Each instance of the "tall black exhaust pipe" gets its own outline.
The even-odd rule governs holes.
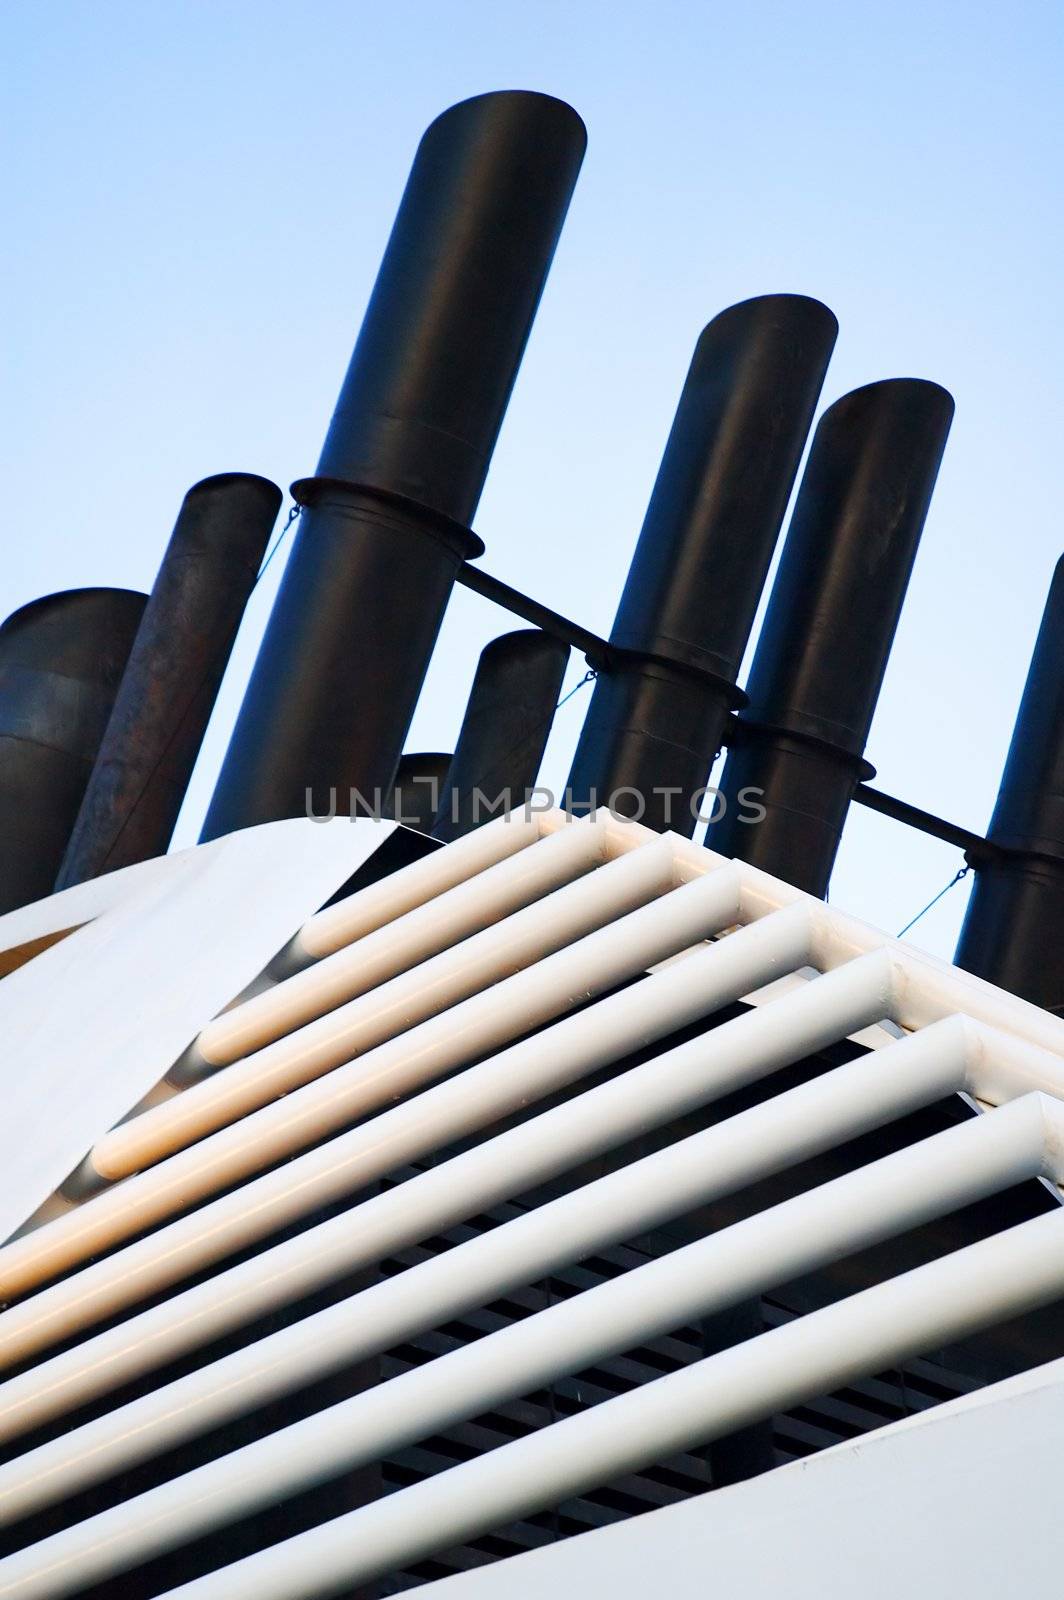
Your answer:
[[[512,809],[520,810],[535,783],[544,752],[569,655],[567,644],[535,628],[507,633],[491,641],[481,654],[452,762],[442,789],[440,807],[433,836],[450,842]]]
[[[305,510],[204,828],[205,840],[247,825],[306,813],[327,814],[334,797],[345,812],[351,787],[372,803],[377,792],[389,795],[405,736],[459,564],[483,548],[468,531],[586,146],[584,125],[568,105],[538,93],[510,92],[480,96],[453,107],[433,123],[422,138],[315,476],[292,488]]]
[[[755,726],[755,735],[730,749],[721,785],[722,813],[709,829],[706,843],[714,850],[750,862],[821,898],[826,894],[846,814],[858,781],[873,774],[863,761],[864,749],[953,415],[953,399],[942,387],[919,379],[877,381],[843,396],[826,411],[816,430],[747,688],[749,704],[739,719]]]
[[[0,912],[10,911],[51,894],[148,597],[123,589],[89,588],[49,595],[20,608],[0,626]]]
[[[794,295],[770,295],[736,304],[711,321],[698,340],[612,631],[609,670],[600,673],[572,766],[570,785],[574,809],[604,804],[660,830],[670,827],[690,835],[695,827],[699,798],[737,696],[735,682],[837,332],[834,315],[816,300]]]
[[[1057,1014],[1064,1014],[1064,557],[1056,567],[1031,662],[988,835],[991,842],[1010,852],[976,866],[976,877],[954,959],[957,965]]]
[[[244,611],[283,497],[278,486],[257,475],[227,472],[196,483],[186,494],[145,611],[56,884],[57,890],[166,852]]]

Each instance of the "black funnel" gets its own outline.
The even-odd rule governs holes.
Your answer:
[[[452,761],[451,753],[434,751],[416,752],[403,753],[399,763],[388,814],[404,826],[426,834],[431,831],[444,794],[446,778]]]
[[[468,531],[584,152],[584,126],[570,106],[541,94],[511,92],[485,95],[453,107],[433,123],[421,142],[315,476],[292,489],[306,508],[205,825],[204,838],[275,818],[327,812],[334,799],[345,812],[352,787],[369,802],[390,791],[403,743],[458,567],[483,547]]]
[[[450,770],[444,784],[440,812],[432,835],[450,841],[511,810],[520,811],[535,783],[549,734],[569,654],[568,646],[551,635],[534,629],[516,631],[495,638],[481,654]]]
[[[1051,1011],[1064,1014],[1064,558],[1056,566],[1028,674],[988,835],[991,842],[1011,852],[979,866],[954,959],[957,965]]]
[[[12,910],[51,894],[148,597],[121,589],[91,588],[52,594],[20,608],[0,626],[0,912]]]
[[[731,748],[721,784],[722,815],[710,827],[706,841],[713,850],[748,861],[818,896],[825,896],[847,811],[858,781],[872,774],[862,757],[953,414],[953,398],[938,385],[913,378],[877,382],[845,395],[827,410],[817,427],[747,687],[749,707],[740,714],[740,727],[753,725],[754,735]]]
[[[657,829],[694,830],[699,798],[737,696],[735,682],[836,335],[833,313],[814,299],[772,294],[735,305],[711,321],[698,340],[611,635],[609,671],[600,671],[569,779],[575,808],[606,804]]]

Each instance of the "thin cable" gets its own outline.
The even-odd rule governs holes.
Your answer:
[[[262,579],[283,542],[290,528],[300,515],[303,509],[301,505],[293,504],[290,510],[286,521],[266,555],[255,578],[251,593]]]
[[[920,911],[908,922],[896,936],[899,940],[914,926],[958,883],[972,870],[970,864],[966,863],[955,875],[945,887]]]
[[[598,675],[597,671],[589,668],[582,679],[569,691],[561,697],[554,708],[555,712],[563,706],[581,689],[588,683],[595,680]]]

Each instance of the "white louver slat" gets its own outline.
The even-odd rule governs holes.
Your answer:
[[[17,1370],[0,1387],[0,1518],[10,1528],[166,1452],[593,1255],[959,1093],[983,1114],[802,1192],[406,1372],[146,1488],[139,1496],[43,1534],[0,1563],[0,1597],[72,1595],[501,1404],[1023,1182],[1064,1180],[1064,1022],[926,957],[745,866],[610,817],[570,825],[555,814],[489,827],[310,919],[272,969],[289,975],[206,1024],[174,1079],[190,1083],[95,1142],[78,1205],[0,1248],[0,1286],[15,1301],[0,1316],[0,1360]],[[792,1405],[1064,1295],[1064,1218],[1054,1210],[571,1416],[180,1587],[194,1598],[336,1593]],[[208,1346],[500,1203],[517,1197],[758,1083],[768,1098],[530,1207],[512,1219],[214,1357]],[[878,1049],[773,1094],[773,1075],[880,1022]],[[667,1039],[746,997],[757,1002],[680,1044]],[[372,1184],[429,1157],[437,1163],[375,1193]],[[201,1362],[175,1378],[164,1369],[178,1358]],[[820,975],[786,986],[776,980],[812,968]]]
[[[14,947],[21,964],[2,981],[0,1019],[6,1057],[16,1065],[7,1073],[0,1133],[0,1237],[26,1222],[98,1136],[150,1091],[204,1020],[253,980],[293,926],[342,885],[393,831],[393,824],[328,828],[300,819],[276,823],[132,867],[0,917],[0,954]],[[28,962],[25,952],[50,945]]]

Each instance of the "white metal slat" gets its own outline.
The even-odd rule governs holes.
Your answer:
[[[319,826],[297,819],[257,828],[122,874],[126,894],[82,896],[81,886],[54,897],[56,904],[73,902],[66,915],[93,918],[0,982],[0,1018],[6,1058],[19,1066],[6,1072],[0,1138],[0,1239],[27,1222],[74,1167],[89,1146],[151,1089],[205,1018],[251,980],[308,910],[334,891],[393,832],[393,824]],[[1,918],[11,936],[20,928],[47,926],[47,901]],[[270,886],[265,905],[254,906],[264,882]]]
[[[0,1517],[7,1521],[137,1462],[448,1320],[620,1240],[635,1237],[662,1222],[942,1097],[971,1081],[971,1065],[987,1042],[972,1046],[971,1025],[954,1018],[887,1048],[875,1061],[856,1061],[537,1208],[135,1401],[0,1470]],[[164,1305],[9,1382],[1,1392],[3,1434],[9,1438],[143,1370],[151,1326],[165,1327],[167,1310],[180,1325],[182,1306]],[[373,1238],[370,1217],[380,1197],[344,1217],[351,1235]],[[971,1181],[994,1191],[993,1171],[975,1173]],[[504,1168],[510,1135],[500,1136],[498,1158]],[[985,1133],[968,1138],[974,1152]],[[446,1165],[426,1177],[448,1176]]]
[[[285,1156],[375,1106],[359,1090],[365,1076],[357,1061],[344,1067],[343,1026],[333,1015],[308,1025],[312,1057],[317,1042],[317,1060],[299,1062],[299,1071],[326,1071],[326,1081],[312,1083],[201,1142],[199,1148],[171,1158],[156,1175],[141,1173],[109,1208],[106,1192],[79,1213],[55,1219],[36,1240],[20,1240],[0,1251],[0,1293],[19,1293],[50,1272],[68,1269],[82,1255],[112,1245],[132,1230],[133,1215],[145,1226],[173,1210],[196,1202],[215,1189]],[[506,1017],[511,1033],[546,1019],[573,1004],[565,995],[566,982],[581,979],[576,956],[584,949],[596,953],[604,941],[593,936],[570,947],[573,964],[564,959],[535,963],[531,969],[495,985],[490,993],[464,1002],[487,1032],[463,1041],[469,1051],[489,1048],[505,1041]],[[924,962],[919,983],[908,985],[918,1003],[913,1017],[898,1015],[903,1026],[918,1025],[952,1009],[965,1009],[994,1024],[1002,1010],[1001,997],[987,985]],[[740,868],[742,920],[751,920],[796,900],[815,907],[818,903],[752,869]],[[833,913],[819,922],[818,938],[832,947],[819,964],[831,965],[861,950],[887,943],[884,936]],[[1043,1043],[1048,1034],[1054,1044],[1063,1036],[1060,1022],[1014,1000],[1005,1010],[1008,1025]],[[679,839],[671,840],[678,878],[722,869],[722,860]],[[611,946],[639,937],[640,920],[622,921],[599,931]],[[680,940],[642,951],[643,964],[650,965],[682,948]],[[438,1036],[454,1032],[470,1013],[461,1012],[435,1029]],[[300,1054],[306,1042],[301,1035],[280,1042],[287,1057]],[[549,922],[560,910],[556,902],[530,911]],[[19,1274],[40,1257],[46,1269],[27,1280]],[[628,948],[627,976],[640,967],[639,957]],[[179,1105],[173,1113],[164,1105],[160,1114],[185,1116]],[[670,841],[652,835],[659,850]],[[153,1112],[126,1127],[151,1121]],[[91,1227],[102,1219],[107,1223],[94,1234]],[[462,1060],[445,1057],[444,1069]],[[372,1020],[375,1002],[370,994],[368,1014]],[[431,1033],[434,1018],[420,1025]],[[354,1106],[343,1091],[350,1084]],[[621,871],[628,863],[614,861],[613,867]],[[562,894],[581,891],[579,883]],[[415,1027],[413,1044],[422,1043]]]
[[[467,1000],[181,1152],[154,1167],[96,1195],[75,1210],[0,1248],[0,1295],[12,1296],[231,1184],[277,1162],[469,1060],[481,1056],[644,971],[648,964],[695,942],[733,921],[738,897],[735,875],[726,867],[679,887]],[[276,1178],[276,1187],[303,1192],[303,1210],[311,1210],[325,1199],[304,1187],[308,1172],[334,1173],[336,1151],[313,1151]],[[234,1207],[234,1216],[244,1215],[252,1239],[261,1217],[243,1201]],[[624,869],[643,852],[638,851],[615,866]]]
[[[513,912],[500,928],[489,927],[331,1009],[298,1004],[291,1011],[294,1021],[311,1008],[312,1019],[166,1101],[117,1126],[94,1147],[90,1159],[100,1176],[111,1181],[138,1171],[349,1062],[381,1044],[511,976],[541,963],[546,957],[676,888],[681,880],[669,841],[656,839],[607,859],[585,877],[586,861],[543,900]],[[313,968],[241,1007],[241,1013],[285,998],[289,989],[319,975]],[[549,853],[582,837],[575,829],[535,848]],[[361,957],[357,946],[349,958],[356,967]],[[218,1025],[235,1026],[224,1016]]]
[[[323,1596],[399,1567],[584,1491],[641,1465],[720,1436],[844,1382],[1059,1297],[1064,1291],[1064,1210],[1026,1223],[763,1335],[438,1475],[168,1592],[164,1600],[290,1600],[291,1595]]]
[[[300,1159],[202,1208],[11,1308],[0,1322],[0,1361],[10,1364],[180,1279],[412,1159],[534,1100],[631,1048],[632,1040],[653,1038],[648,1019],[656,1006],[659,1032],[671,1031],[678,1013],[699,1016],[736,997],[756,973],[807,938],[804,917],[798,907],[727,938],[691,962],[669,970],[475,1067]],[[527,1187],[672,1117],[845,1034],[847,1026],[877,1013],[888,1003],[889,963],[874,954],[822,979],[829,998],[802,990],[718,1030],[711,1047],[698,1039],[597,1090],[578,1108],[557,1108],[549,1122],[462,1156],[460,1165],[378,1198],[356,1234],[348,1217],[327,1223],[237,1269],[233,1283],[241,1308],[264,1307],[260,1294],[290,1296],[352,1269],[351,1249],[391,1248]],[[226,1316],[228,1284],[214,1279],[211,1288],[193,1292],[199,1308],[215,1319]]]
[[[329,1281],[363,1258],[357,1256],[358,1247],[366,1251],[365,1260],[379,1259],[391,1246],[386,1242],[429,1238],[441,1225],[474,1213],[485,1196],[488,1204],[519,1192],[524,1174],[525,1186],[575,1164],[582,1156],[623,1143],[626,1128],[646,1129],[648,1103],[653,1120],[661,1124],[693,1105],[705,1104],[728,1082],[728,1071],[739,1072],[738,1083],[753,1080],[858,1028],[891,1017],[903,1027],[918,1030],[870,1056],[826,1075],[528,1213],[90,1424],[54,1444],[32,1452],[0,1472],[0,1488],[12,1488],[7,1510],[10,1516],[22,1515],[369,1351],[386,1348],[396,1329],[437,1327],[453,1302],[461,1309],[487,1304],[498,1285],[518,1287],[554,1264],[573,1259],[572,1251],[589,1250],[699,1204],[709,1174],[709,1195],[728,1191],[952,1091],[963,1090],[985,1105],[1002,1109],[797,1198],[811,1207],[807,1230],[816,1236],[811,1249],[846,1249],[846,1227],[860,1228],[860,1206],[839,1206],[837,1183],[873,1183],[876,1172],[895,1162],[892,1172],[904,1172],[901,1156],[918,1163],[912,1170],[925,1175],[914,1202],[907,1188],[900,1199],[897,1176],[884,1178],[879,1210],[866,1224],[896,1231],[919,1218],[919,1205],[948,1208],[1034,1173],[1059,1181],[1062,1029],[1059,1021],[945,967],[916,955],[761,875],[697,851],[697,868],[690,867],[691,845],[670,845],[670,885],[703,873],[700,883],[664,890],[666,902],[651,903],[621,919],[640,922],[638,957],[629,977],[652,965],[653,930],[665,928],[665,914],[684,902],[693,906],[696,887],[705,897],[711,883],[724,922],[710,931],[722,932],[730,922],[753,922],[625,991],[609,996],[479,1065],[468,1066],[447,1081],[417,1092],[411,1100],[342,1135],[284,1168],[252,1180],[221,1201],[211,1201],[178,1222],[32,1298],[0,1318],[0,1341],[7,1335],[15,1359],[41,1348],[64,1333],[83,1332],[92,1319],[133,1303],[159,1285],[174,1284],[196,1269],[206,1242],[208,1261],[266,1236],[298,1195],[296,1215],[306,1215],[328,1198],[340,1164],[339,1195],[472,1131],[714,1008],[714,997],[745,974],[746,982],[729,1000],[804,964],[828,969],[804,987],[480,1144],[348,1212],[228,1271],[197,1289],[188,1290],[10,1381],[0,1389],[0,1418],[6,1414],[11,1435],[192,1347],[272,1305],[287,1304],[310,1286]],[[431,1401],[436,1385],[451,1385],[445,1399],[453,1406],[457,1399],[456,1368],[447,1362],[469,1362],[470,1384],[487,1384],[496,1368],[501,1340],[504,1364],[509,1363],[510,1381],[520,1381],[523,1369],[511,1359],[523,1347],[505,1342],[532,1326],[543,1327],[540,1317],[562,1317],[549,1326],[559,1331],[551,1360],[572,1371],[579,1358],[581,1317],[610,1324],[601,1336],[615,1341],[632,1330],[616,1307],[630,1304],[632,1316],[647,1315],[641,1300],[670,1317],[684,1311],[684,1303],[660,1295],[639,1268],[200,1469],[209,1476],[202,1480],[197,1472],[162,1485],[139,1502],[143,1523],[128,1536],[116,1527],[119,1550],[104,1551],[102,1571],[122,1571],[138,1539],[157,1549],[195,1537],[198,1509],[187,1515],[186,1494],[195,1504],[203,1482],[230,1483],[229,1472],[245,1473],[234,1497],[223,1490],[218,1505],[205,1513],[207,1528],[240,1516],[243,1492],[258,1506],[293,1492],[301,1469],[293,1441],[303,1449],[307,1464],[334,1449],[331,1428],[361,1429],[360,1446],[373,1452],[371,1460],[387,1452],[389,1435],[376,1436],[362,1426],[406,1396],[411,1425],[421,1438],[440,1423]],[[15,1569],[13,1596],[68,1593],[70,1580],[59,1569],[46,1575],[49,1548],[66,1550],[74,1561],[81,1541],[107,1540],[107,1521],[84,1522],[56,1537],[70,1543],[56,1547],[47,1541],[25,1552],[27,1589]],[[305,1559],[328,1565],[306,1592],[327,1592],[324,1586],[362,1580],[383,1567],[336,1565],[330,1530],[333,1523],[281,1546],[279,1569],[297,1570]],[[437,1529],[431,1549],[442,1549],[469,1536],[454,1498],[454,1485],[440,1485],[437,1500],[418,1498],[427,1484],[400,1491],[408,1500],[413,1541],[403,1553],[403,1564],[415,1559],[421,1506],[443,1508],[444,1517],[459,1516],[456,1526],[448,1520],[446,1537]],[[1009,1310],[1056,1296],[1056,1279],[1029,1254],[1024,1229],[1013,1229],[1008,1237],[1022,1240],[1019,1249],[1027,1265],[1013,1274]],[[756,1249],[735,1232],[783,1213],[781,1247],[793,1248],[794,1219],[804,1214],[786,1211],[787,1203],[663,1260],[683,1263],[685,1250]],[[562,1045],[560,1077],[532,1077],[516,1086],[517,1099],[507,1102],[502,1092],[506,1066],[524,1057],[530,1070],[538,1056],[554,1059],[556,1039]],[[267,1570],[253,1566],[257,1557],[187,1587],[188,1594],[247,1593],[210,1584],[232,1577],[235,1583],[260,1582]],[[526,987],[518,993],[547,997],[563,972],[563,961],[549,955],[519,976]],[[619,922],[584,937],[561,954],[581,960],[607,945]],[[520,1490],[528,1501],[513,1515],[534,1515],[537,1506],[556,1503],[568,1490],[534,1500],[545,1491],[533,1472]],[[95,1207],[124,1195],[128,1205],[141,1179],[121,1184],[81,1208],[90,1238]],[[974,1290],[969,1302],[955,1312],[977,1327],[996,1314],[993,1294],[979,1303]],[[248,1239],[225,1231],[235,1225],[237,1210],[225,1207],[242,1200],[244,1208],[262,1206]],[[971,1133],[973,1141],[955,1164],[942,1163],[942,1141]],[[514,875],[501,894],[519,894],[516,884],[544,883],[550,865]],[[765,1286],[759,1279],[749,1288],[737,1263],[725,1289],[729,1295],[747,1296]],[[674,944],[675,954],[706,936],[706,920],[692,919],[684,928],[685,942]],[[491,1459],[503,1461],[503,1474],[516,1494],[508,1451],[528,1443],[525,1439],[491,1452]],[[168,1535],[151,1524],[151,1506],[169,1507],[173,1519]],[[693,997],[708,973],[718,987],[700,1007]],[[81,1563],[76,1574],[76,1587],[91,1581],[95,1555]],[[344,1253],[339,1223],[357,1237],[356,1257]],[[143,1175],[146,1181],[195,1153],[195,1147]],[[18,1270],[18,1252],[33,1235],[0,1252]],[[715,1413],[708,1433],[691,1441],[691,1448],[740,1423],[719,1430]],[[477,1056],[467,1037],[453,1065]],[[647,1467],[671,1452],[663,1447],[630,1470]],[[478,1402],[462,1399],[458,1421],[474,1414]],[[451,1191],[473,1185],[457,1212]],[[831,1205],[847,1213],[831,1235]],[[665,1082],[663,1096],[655,1097],[650,1068]],[[481,1466],[474,1460],[443,1474],[445,1478]],[[475,894],[465,885],[466,915],[471,918]],[[645,1025],[645,1013],[660,1004],[660,1020]],[[513,1519],[496,1513],[480,1531]],[[211,1290],[220,1306],[220,1319],[212,1322]],[[598,1410],[638,1397],[638,1393],[607,1401]],[[493,865],[483,858],[477,870],[487,879]],[[897,1280],[904,1298],[913,1273]],[[821,1387],[834,1387],[847,1380],[845,1372]],[[386,1514],[379,1525],[380,1539],[387,1543]],[[219,1242],[207,1243],[213,1226],[220,1227]],[[319,1569],[301,1568],[305,1585]],[[604,1290],[619,1296],[617,1302],[597,1298]],[[523,1333],[535,1354],[536,1333]],[[371,1553],[377,1534],[365,1537],[365,1547]],[[201,1390],[181,1387],[192,1380],[204,1384]],[[53,1250],[44,1227],[37,1237]],[[254,1501],[256,1481],[266,1500]],[[630,1441],[614,1439],[614,1447],[629,1448]],[[351,1515],[364,1518],[383,1506]],[[360,1539],[370,1522],[357,1523]],[[519,851],[528,862],[536,849]],[[1044,1104],[1038,1089],[1055,1098]],[[403,1041],[388,1040],[385,1053]],[[468,1002],[458,1001],[451,1020]],[[879,1361],[902,1359],[896,1351]],[[596,1486],[590,1479],[575,1494]],[[348,1405],[368,1407],[351,1415]],[[561,860],[567,851],[555,849],[554,859]],[[761,1347],[768,1335],[748,1342]],[[588,1133],[577,1135],[581,1117]],[[775,964],[764,964],[775,947]],[[542,1430],[553,1436],[562,1424]],[[678,1061],[670,1084],[670,1062]],[[969,1009],[980,1021],[965,1020]],[[300,1168],[293,1183],[285,1176]],[[612,1470],[597,1482],[617,1477]],[[685,1292],[695,1294],[702,1279]],[[590,867],[596,878],[605,868]],[[526,923],[534,928],[536,910]]]
[[[574,1371],[863,1247],[1034,1175],[1063,1178],[1064,1105],[1041,1094],[1029,1094],[1000,1109],[894,1154],[676,1251],[218,1459],[0,1562],[0,1595],[22,1600],[60,1596],[390,1452],[514,1395],[533,1391],[562,1372]],[[1064,1287],[1063,1215],[1054,1213],[1056,1257],[1048,1261],[1042,1246],[1033,1271],[1009,1277],[1021,1301],[1044,1294],[1046,1283]],[[664,1449],[662,1423],[644,1410],[636,1412],[657,1448],[643,1456],[622,1440],[620,1470],[637,1467],[699,1440],[690,1431]],[[976,1326],[1002,1293],[999,1283],[967,1295],[963,1312]],[[534,1213],[485,1237],[499,1244],[540,1221]],[[622,1402],[615,1401],[548,1429],[539,1438],[588,1422]],[[601,1453],[583,1464],[573,1489],[593,1487]],[[760,1346],[828,1313],[818,1313],[737,1349]],[[353,1297],[352,1307],[418,1274],[423,1268]],[[679,1372],[620,1398],[629,1402],[687,1374]],[[936,1264],[940,1270],[984,1247],[974,1246]],[[835,1365],[851,1371],[852,1355],[834,1350]],[[687,1371],[734,1359],[732,1350]],[[511,1508],[514,1516],[534,1510],[534,1499]],[[484,1457],[488,1465],[528,1439]],[[896,1337],[912,1338],[887,1312]],[[547,1456],[556,1475],[562,1463],[552,1450]],[[384,1502],[372,1508],[388,1520]]]
[[[850,1010],[838,1010],[805,991],[778,1003],[786,1014],[773,1019],[763,1010],[725,1025],[710,1038],[690,1042],[450,1160],[122,1324],[0,1388],[0,1437],[7,1437],[146,1371],[259,1315],[373,1262],[501,1199],[716,1098],[819,1045],[882,1001],[874,974],[850,968],[820,983],[857,992]],[[878,1123],[964,1085],[972,1047],[970,1027],[952,1019],[887,1049],[879,1059],[836,1069],[836,1090],[825,1106],[814,1084],[792,1092],[783,1108],[778,1099],[748,1115],[746,1126],[777,1133],[783,1160]],[[704,1162],[721,1147],[721,1134],[713,1129],[629,1168],[609,1181],[618,1211],[601,1213],[597,1245],[622,1237],[633,1202],[632,1226],[647,1227],[712,1195],[719,1180]],[[85,1279],[104,1275],[106,1262],[10,1310],[0,1324],[6,1359],[23,1361],[44,1343],[85,1326]],[[787,1123],[791,1105],[816,1105],[817,1116]],[[752,1177],[763,1153],[747,1144],[743,1172]],[[552,1240],[565,1260],[565,1231]],[[149,1240],[134,1248],[153,1262]],[[765,1053],[775,1035],[776,1056]]]
[[[181,1065],[179,1079],[190,1079],[235,1061],[385,981],[479,933],[647,840],[644,831],[612,820],[587,821],[553,828],[535,841],[539,848],[523,847],[444,892],[368,931],[251,999],[222,1013],[202,1030]],[[353,898],[376,897],[375,889]],[[354,921],[348,908],[346,926]],[[355,926],[365,925],[365,913]]]

